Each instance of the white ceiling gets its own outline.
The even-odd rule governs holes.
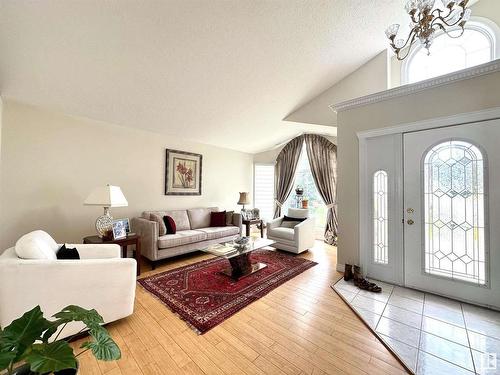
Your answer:
[[[0,89],[3,96],[88,118],[175,135],[195,141],[251,152],[261,151],[305,131],[336,135],[336,128],[281,121],[285,116],[351,72],[386,47],[384,31],[388,24],[402,19],[403,0],[190,0],[109,0],[0,0]]]

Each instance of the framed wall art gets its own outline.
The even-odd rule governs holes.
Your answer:
[[[202,155],[198,154],[176,150],[166,149],[165,189],[165,195],[201,195],[202,187]]]

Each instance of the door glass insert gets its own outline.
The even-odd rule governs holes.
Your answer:
[[[388,177],[387,172],[383,170],[380,170],[374,173],[373,182],[373,218],[374,228],[373,226],[374,234],[374,262],[381,264],[388,264]]]
[[[427,152],[424,159],[424,225],[425,241],[424,246],[425,272],[431,274],[442,276],[452,279],[465,281],[481,285],[486,284],[485,213],[485,195],[484,178],[485,164],[482,152],[474,145],[465,141],[451,140],[437,145]]]

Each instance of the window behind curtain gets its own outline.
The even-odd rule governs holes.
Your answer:
[[[259,208],[261,219],[268,221],[273,219],[274,211],[274,165],[266,164],[255,164],[254,179],[254,207]]]

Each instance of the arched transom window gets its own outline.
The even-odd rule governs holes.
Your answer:
[[[459,140],[450,140],[436,145],[425,154],[423,163],[424,171],[424,210],[425,218],[424,225],[425,241],[424,246],[425,272],[431,274],[482,285],[486,284],[486,266],[487,258],[486,254],[485,211],[485,162],[483,153],[474,145],[468,142]]]
[[[484,22],[470,21],[469,22],[462,37],[454,39],[443,33],[437,36],[434,40],[430,50],[430,56],[425,48],[420,48],[410,55],[404,64],[402,70],[402,79],[403,83],[413,83],[443,75],[485,63],[493,60],[498,57],[495,49],[496,41],[496,25],[492,24],[488,27]]]

